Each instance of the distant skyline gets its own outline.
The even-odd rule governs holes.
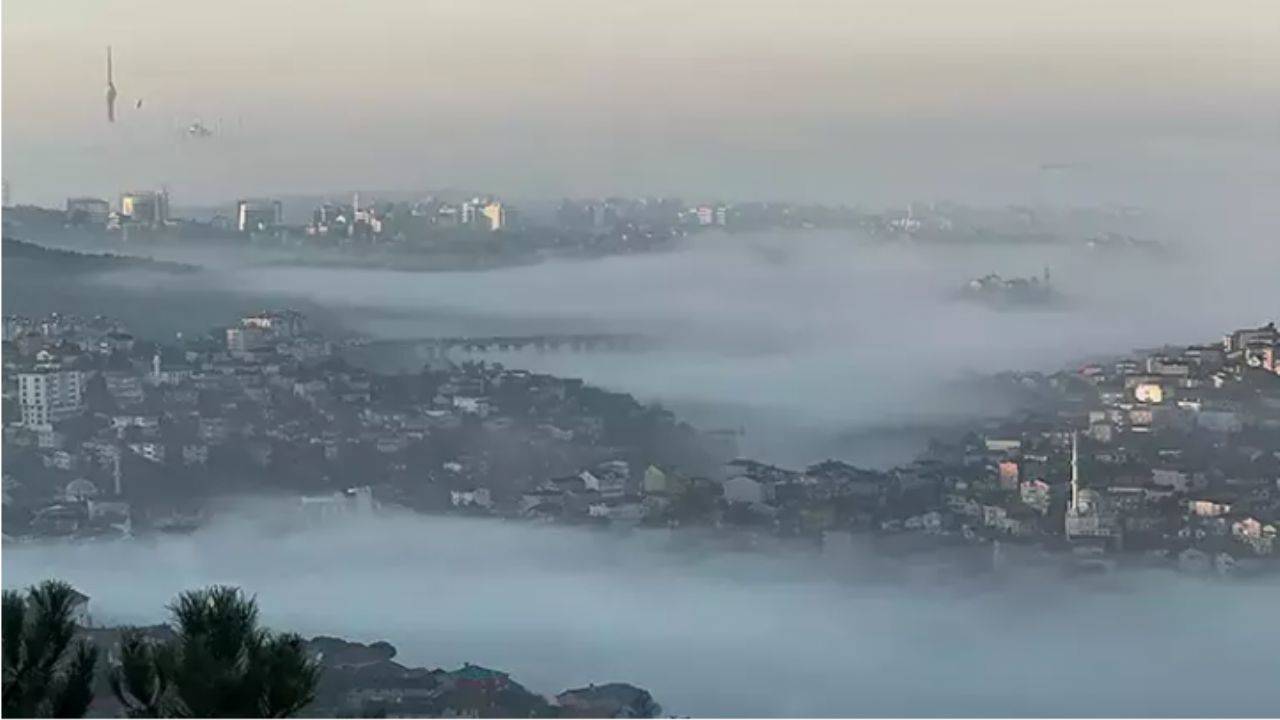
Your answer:
[[[755,3],[705,2],[336,2],[329,0],[195,3],[152,0],[7,0],[3,5],[3,171],[16,201],[58,204],[70,194],[113,196],[124,188],[167,185],[182,206],[224,202],[239,195],[332,192],[353,188],[473,187],[517,197],[650,193],[884,203],[946,197],[979,202],[1017,201],[1179,203],[1183,197],[1220,193],[1214,204],[1245,203],[1280,186],[1280,3],[944,1]],[[118,122],[104,120],[106,45],[114,47]],[[187,138],[181,130],[197,119],[218,133],[207,140]]]

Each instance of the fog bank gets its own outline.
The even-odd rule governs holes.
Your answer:
[[[1170,256],[1088,250],[1083,244],[937,245],[872,243],[851,232],[696,236],[675,252],[558,262],[484,272],[432,273],[286,267],[254,267],[215,271],[209,281],[236,292],[304,297],[319,305],[370,314],[358,328],[388,338],[445,335],[524,335],[551,332],[638,332],[660,341],[660,350],[632,355],[516,353],[492,357],[509,365],[573,376],[692,412],[711,426],[748,428],[743,448],[779,462],[808,462],[815,451],[864,462],[865,454],[843,449],[842,437],[888,427],[918,426],[1000,411],[999,399],[963,393],[955,383],[970,374],[1008,370],[1058,370],[1096,353],[1123,353],[1142,346],[1217,340],[1227,328],[1264,322],[1276,314],[1273,269],[1280,261],[1273,250],[1233,234],[1222,246],[1205,242],[1180,248]],[[1065,301],[1061,308],[1002,310],[955,300],[953,294],[967,279],[994,272],[1006,277],[1040,275],[1047,266]]]

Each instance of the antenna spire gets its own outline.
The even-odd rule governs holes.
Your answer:
[[[107,118],[109,122],[115,123],[115,115],[114,104],[117,97],[117,92],[113,82],[112,52],[110,44],[107,47],[107,87],[106,92]]]

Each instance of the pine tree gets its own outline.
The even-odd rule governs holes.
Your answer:
[[[313,701],[321,667],[307,652],[302,638],[294,634],[275,634],[258,626],[258,604],[235,587],[215,586],[181,594],[170,606],[176,638],[166,642],[149,639],[136,630],[126,631],[122,638],[119,662],[109,675],[110,686],[130,717],[249,717],[254,718],[291,717]]]
[[[83,597],[64,581],[48,580],[28,589],[25,594],[15,591],[4,591],[2,612],[3,632],[3,673],[2,712],[4,717],[83,717],[93,699],[93,682],[98,653],[97,648],[85,640],[76,638],[75,606]]]

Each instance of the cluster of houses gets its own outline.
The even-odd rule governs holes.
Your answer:
[[[393,503],[424,511],[518,502],[533,480],[612,460],[625,466],[648,457],[637,448],[666,448],[698,453],[702,438],[666,412],[641,405],[628,396],[601,391],[577,381],[478,363],[455,364],[443,358],[419,374],[394,376],[375,373],[347,362],[327,339],[309,330],[301,313],[283,310],[249,314],[209,335],[166,346],[132,337],[120,323],[104,318],[5,318],[4,530],[8,536],[111,536],[158,528],[188,529],[198,522],[208,498],[220,494],[266,490],[296,492],[308,517],[325,518],[354,503],[368,508],[376,501],[355,490],[370,485],[378,503]],[[587,482],[608,491],[615,476],[603,468]]]
[[[169,347],[133,338],[121,324],[102,318],[5,319],[4,524],[9,535],[91,536],[133,533],[141,520],[148,529],[184,528],[198,522],[204,497],[269,488],[297,493],[303,512],[320,523],[340,513],[390,504],[417,510],[600,525],[717,528],[769,536],[819,539],[834,532],[923,535],[974,542],[1003,542],[1154,558],[1192,568],[1248,568],[1275,556],[1280,497],[1280,333],[1273,324],[1231,332],[1220,343],[1160,349],[1058,373],[1015,375],[1010,382],[1035,392],[1039,405],[1027,413],[982,425],[932,445],[911,464],[880,472],[831,461],[791,470],[733,456],[732,447],[676,421],[668,412],[570,380],[482,363],[441,361],[415,375],[381,375],[349,363],[295,311],[249,314],[218,333]]]
[[[934,535],[941,541],[999,542],[1062,550],[1085,558],[1104,554],[1176,565],[1191,572],[1263,569],[1275,556],[1280,506],[1280,332],[1273,324],[1232,332],[1220,343],[1158,350],[1050,375],[1016,375],[1019,386],[1034,386],[1043,406],[1022,416],[986,424],[949,442],[935,441],[915,462],[887,471],[872,471],[832,460],[794,471],[744,459],[731,460],[702,477],[659,465],[628,468],[619,463],[606,463],[531,484],[514,507],[492,504],[482,488],[454,496],[454,505],[538,520],[669,526],[694,525],[815,539],[850,532]]]
[[[453,670],[409,667],[395,661],[396,649],[386,641],[366,644],[319,636],[308,641],[308,648],[325,669],[312,712],[355,717],[561,717],[636,718],[661,716],[661,709],[649,692],[627,683],[610,683],[570,689],[551,697],[534,693],[512,679],[508,673],[470,663]]]

